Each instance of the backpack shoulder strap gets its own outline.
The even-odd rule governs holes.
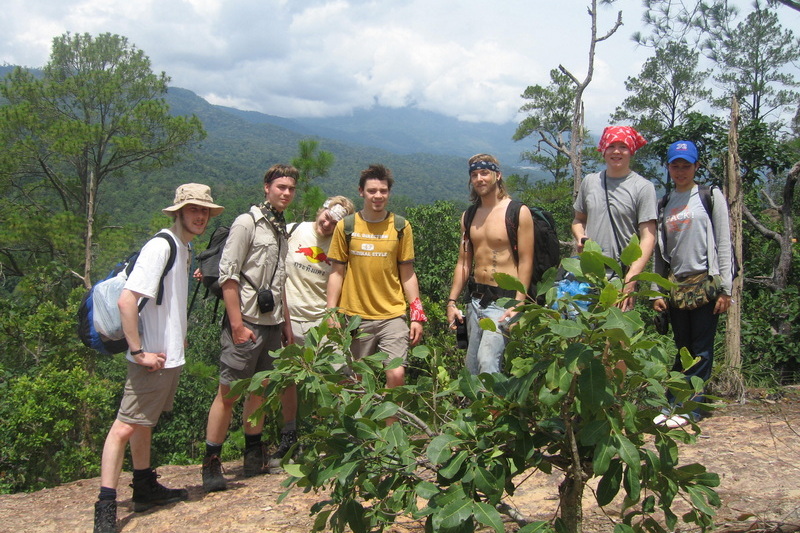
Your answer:
[[[475,215],[478,208],[478,204],[473,203],[464,211],[463,218],[465,233],[464,233],[466,241],[470,241],[470,228]]]
[[[404,230],[406,225],[406,221],[405,217],[394,213],[394,226],[396,231],[398,235],[398,240],[402,239],[404,235]]]
[[[518,240],[517,236],[519,224],[519,214],[521,209],[524,204],[519,201],[512,200],[507,207],[505,217],[505,221],[509,242],[515,262],[517,264],[519,260],[518,251]]]
[[[352,235],[354,231],[355,219],[355,213],[347,215],[343,218],[344,223],[343,225],[345,238],[348,245],[349,245]]]
[[[177,250],[177,246],[172,236],[165,232],[158,232],[154,238],[159,237],[165,239],[169,244],[170,251],[168,259],[160,278],[158,293],[156,301],[156,305],[161,305],[163,300],[164,286],[164,281],[167,274],[172,268],[176,260]]]
[[[713,190],[717,186],[698,185],[698,191],[701,202],[709,218],[713,221]]]
[[[292,224],[287,224],[287,235],[290,237],[297,230],[300,225],[300,223],[290,223]]]

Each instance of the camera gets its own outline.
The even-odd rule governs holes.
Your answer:
[[[270,289],[259,289],[257,296],[257,301],[260,313],[268,313],[274,310],[275,306],[274,297]]]
[[[458,349],[467,349],[468,345],[468,338],[466,322],[464,319],[460,322],[456,321],[456,344]]]

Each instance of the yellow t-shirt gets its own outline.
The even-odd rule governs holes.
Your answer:
[[[385,220],[375,223],[368,223],[361,217],[360,213],[356,213],[353,233],[348,248],[344,230],[344,221],[339,221],[335,229],[328,255],[329,260],[347,264],[347,269],[338,306],[348,315],[358,315],[367,320],[381,320],[395,318],[406,313],[406,303],[397,264],[414,261],[413,237],[410,223],[406,222],[402,239],[398,240],[398,234],[394,225],[394,214],[390,213]]]

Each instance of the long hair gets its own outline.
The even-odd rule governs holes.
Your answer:
[[[476,162],[484,161],[492,163],[500,167],[500,163],[494,156],[487,154],[476,154],[469,159],[468,166]],[[497,178],[496,184],[497,188],[498,200],[509,196],[505,186],[505,183],[502,179],[502,173],[498,171],[495,173]],[[470,201],[476,204],[480,202],[480,197],[475,191],[472,185],[471,175],[468,179],[468,185],[470,192]]]

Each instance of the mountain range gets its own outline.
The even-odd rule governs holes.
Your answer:
[[[466,203],[468,195],[467,160],[474,153],[487,152],[499,157],[506,175],[528,173],[535,180],[544,176],[519,167],[519,154],[527,147],[511,140],[517,124],[469,123],[435,113],[408,107],[359,109],[347,116],[320,118],[286,118],[211,104],[190,90],[171,86],[166,97],[172,113],[178,115],[198,115],[207,133],[206,139],[188,155],[171,167],[145,174],[126,173],[123,189],[143,191],[140,200],[142,204],[171,195],[175,186],[188,180],[208,183],[225,197],[260,195],[262,175],[274,163],[291,161],[298,153],[298,141],[310,138],[318,140],[320,149],[333,153],[336,161],[327,176],[313,180],[328,194],[342,194],[356,198],[359,172],[371,163],[383,163],[395,174],[394,201],[409,205],[444,200]],[[101,209],[115,219],[140,216],[139,209],[116,202],[117,190],[106,190],[100,200]],[[0,66],[0,75],[4,75],[14,67]]]

